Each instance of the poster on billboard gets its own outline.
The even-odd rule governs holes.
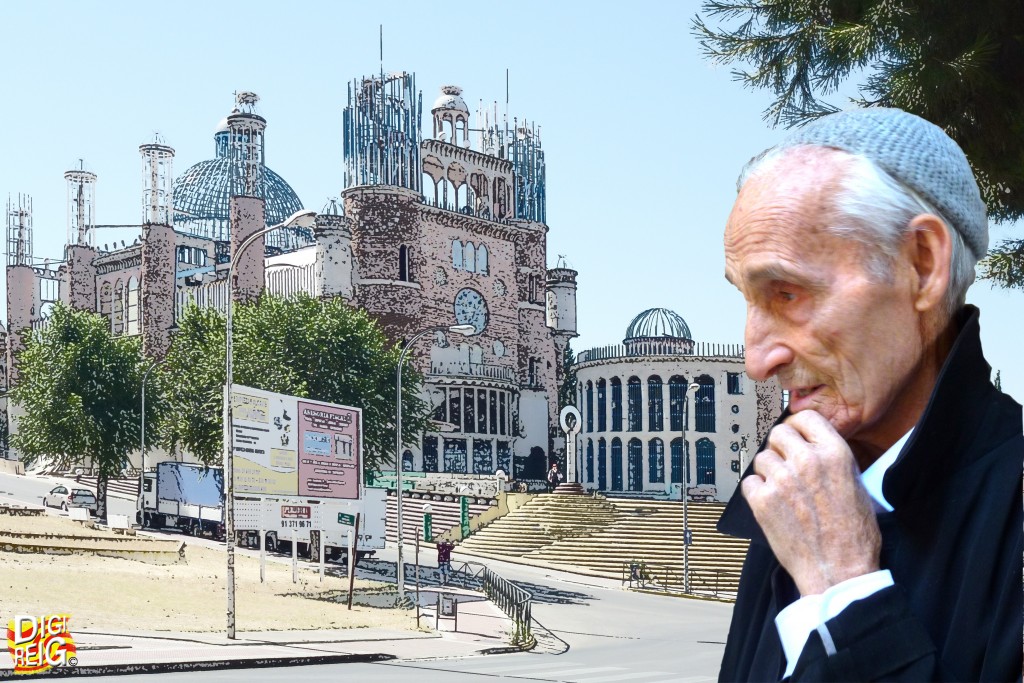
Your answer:
[[[323,498],[358,499],[361,480],[361,413],[359,409],[260,390],[240,385],[232,385],[232,439],[235,492],[244,494],[294,496],[313,496]]]

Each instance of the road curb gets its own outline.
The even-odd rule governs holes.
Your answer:
[[[43,673],[26,676],[15,674],[13,670],[0,670],[0,680],[13,679],[19,680],[76,676],[108,676],[142,674],[261,668],[353,663],[371,663],[398,659],[395,655],[380,653],[284,657],[238,658],[225,660],[209,661],[125,664],[55,668]]]

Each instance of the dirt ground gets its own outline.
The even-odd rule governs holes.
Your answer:
[[[224,551],[190,544],[187,538],[184,562],[170,565],[156,565],[128,559],[77,554],[55,555],[0,551],[0,621],[5,622],[15,614],[35,615],[69,613],[75,629],[118,632],[146,631],[218,632],[226,629],[226,555]],[[300,560],[298,582],[293,584],[291,564],[267,560],[265,583],[260,583],[258,558],[236,553],[236,626],[241,631],[366,628],[371,627],[414,630],[414,618],[409,611],[390,608],[395,596],[393,585],[356,579],[352,611],[347,610],[347,577],[326,575],[322,584],[315,566]],[[82,528],[78,522],[52,516],[18,517],[0,515],[0,531],[92,535],[107,533]]]

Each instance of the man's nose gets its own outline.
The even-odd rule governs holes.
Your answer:
[[[745,365],[748,376],[755,381],[763,381],[775,375],[780,368],[793,362],[794,354],[781,333],[768,317],[752,306],[748,311],[745,333]]]

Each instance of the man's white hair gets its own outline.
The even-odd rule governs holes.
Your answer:
[[[832,198],[833,224],[827,227],[835,235],[858,242],[864,246],[865,267],[878,281],[890,281],[892,265],[897,257],[912,220],[920,214],[931,214],[940,219],[950,236],[952,243],[949,284],[944,297],[945,311],[951,318],[965,302],[967,290],[975,280],[975,266],[979,258],[964,241],[962,236],[936,208],[911,189],[898,181],[865,156],[834,150],[844,156],[846,162],[838,179],[838,189]],[[806,147],[797,146],[780,149],[772,148],[751,160],[743,169],[737,183],[737,191],[752,177],[765,175],[792,151]]]

